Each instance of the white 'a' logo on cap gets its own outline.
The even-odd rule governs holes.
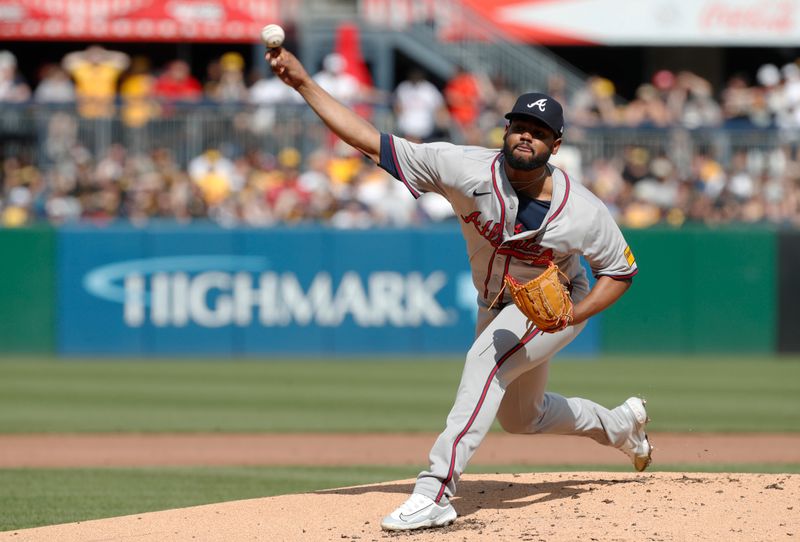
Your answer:
[[[527,104],[528,109],[529,108],[533,108],[534,106],[538,107],[540,111],[544,112],[545,111],[547,99],[546,98],[542,98],[532,103]]]

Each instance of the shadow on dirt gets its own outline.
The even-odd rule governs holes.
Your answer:
[[[461,517],[468,516],[481,509],[516,509],[560,499],[579,499],[581,494],[598,490],[603,487],[621,484],[639,484],[645,481],[636,479],[614,480],[584,479],[586,480],[568,480],[540,483],[518,483],[506,481],[484,480],[462,480],[458,488],[459,496],[453,497],[452,502]],[[322,490],[314,492],[320,494],[360,495],[368,493],[394,493],[410,495],[414,487],[414,483],[397,483],[399,484],[369,485],[349,488]]]

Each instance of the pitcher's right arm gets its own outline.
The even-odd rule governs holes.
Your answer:
[[[281,47],[268,50],[265,57],[275,75],[298,92],[326,125],[344,141],[364,154],[376,163],[380,163],[380,132],[371,124],[331,96],[311,78],[298,59],[290,52]]]

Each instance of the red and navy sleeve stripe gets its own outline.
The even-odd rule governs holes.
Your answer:
[[[398,162],[396,150],[394,144],[393,137],[389,134],[385,133],[381,133],[380,146],[380,159],[379,166],[395,178],[401,181],[411,193],[414,198],[419,198],[420,194],[407,180]]]

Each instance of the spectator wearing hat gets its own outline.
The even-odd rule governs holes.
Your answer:
[[[265,196],[276,218],[285,223],[295,223],[308,219],[308,207],[310,200],[310,194],[299,182],[300,168],[302,157],[299,151],[292,147],[285,147],[278,152],[277,159],[277,169],[273,172],[271,185],[267,190]]]
[[[619,113],[615,98],[616,89],[613,83],[609,79],[598,76],[592,76],[587,79],[585,86],[575,94],[570,109],[569,122],[577,126],[589,127],[600,125],[613,126],[619,124]]]
[[[243,103],[247,101],[248,95],[248,90],[245,83],[244,74],[245,63],[243,58],[238,52],[228,52],[221,56],[218,63],[219,73],[218,79],[208,81],[206,88],[206,93],[207,97],[214,101],[222,103]]]

